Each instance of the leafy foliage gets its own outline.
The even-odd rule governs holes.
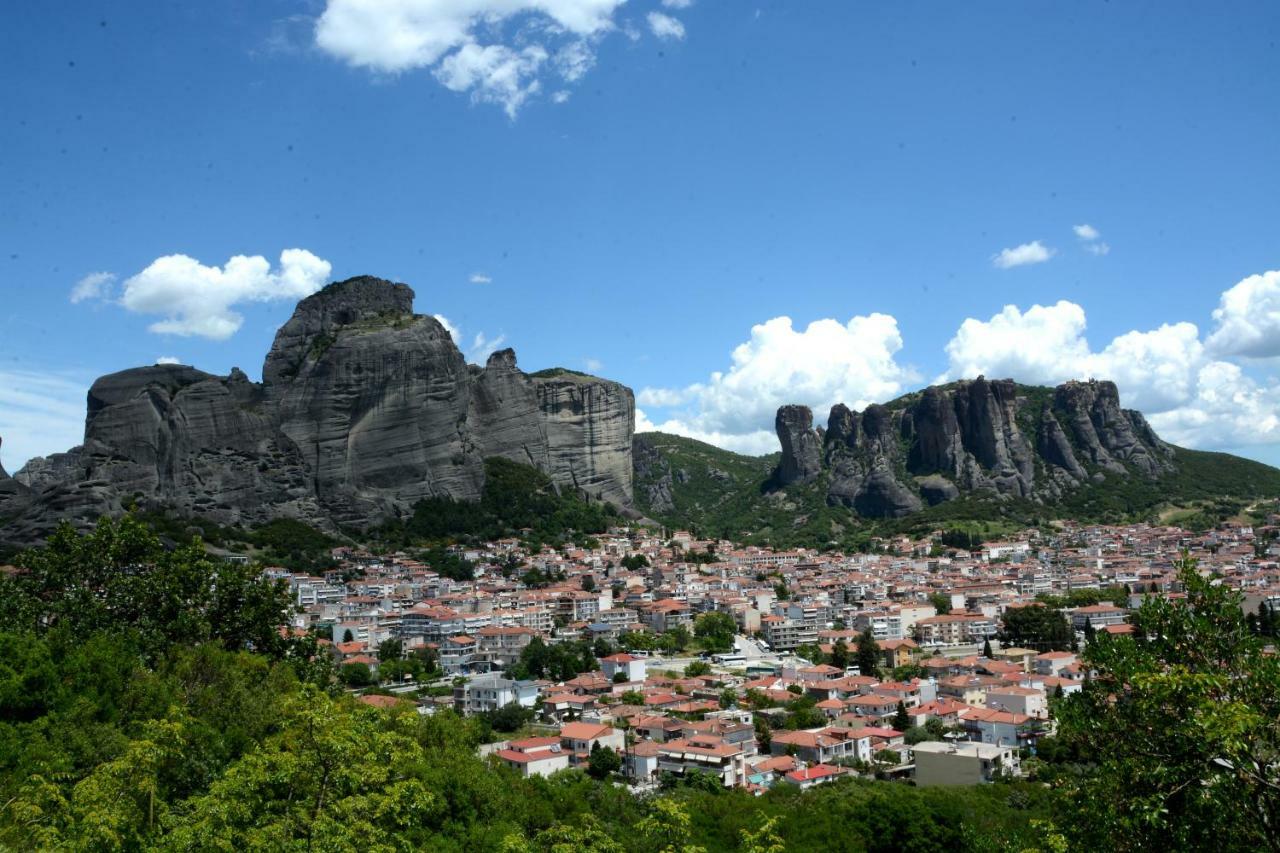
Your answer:
[[[1065,748],[1097,765],[1092,771],[1068,778],[1063,806],[1070,819],[1065,825],[1080,846],[1111,849],[1234,850],[1280,849],[1280,662],[1247,630],[1239,596],[1199,574],[1191,560],[1185,560],[1178,574],[1187,594],[1184,600],[1149,597],[1133,617],[1133,636],[1099,634],[1084,651],[1084,661],[1096,674],[1083,691],[1055,704]]]
[[[485,459],[485,482],[480,500],[472,503],[442,496],[419,501],[408,519],[388,524],[374,532],[376,536],[398,546],[447,541],[489,541],[510,536],[523,536],[532,543],[554,545],[604,532],[617,520],[616,511],[609,504],[590,502],[574,493],[558,491],[548,476],[534,467],[497,457]]]

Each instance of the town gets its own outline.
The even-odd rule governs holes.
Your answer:
[[[581,547],[529,552],[516,538],[434,553],[438,566],[404,553],[379,556],[352,548],[334,549],[336,567],[319,576],[266,569],[288,583],[298,609],[292,630],[314,634],[331,653],[341,679],[365,704],[415,707],[423,715],[447,708],[484,720],[490,733],[480,751],[524,775],[548,775],[571,768],[628,782],[638,791],[685,784],[724,786],[760,793],[782,782],[809,789],[848,776],[913,780],[916,785],[977,784],[1022,777],[1041,739],[1054,734],[1054,702],[1083,688],[1090,675],[1078,655],[1099,634],[1127,634],[1129,613],[1150,596],[1180,597],[1177,567],[1185,558],[1242,595],[1250,626],[1268,637],[1276,634],[1272,613],[1280,610],[1280,546],[1273,544],[1278,517],[1259,527],[1228,523],[1198,536],[1176,527],[1063,525],[969,547],[952,547],[945,534],[877,540],[871,553],[854,555],[747,548],[644,528],[616,528]]]

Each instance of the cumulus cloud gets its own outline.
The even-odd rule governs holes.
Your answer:
[[[1123,405],[1143,411],[1160,434],[1172,442],[1194,447],[1230,448],[1280,441],[1280,387],[1256,382],[1237,365],[1213,358],[1193,322],[1168,323],[1150,331],[1130,331],[1115,338],[1099,351],[1091,348],[1086,336],[1085,310],[1075,303],[1062,301],[1050,306],[1034,305],[1024,312],[1011,305],[987,320],[966,319],[946,347],[949,365],[940,382],[984,374],[989,377],[1009,377],[1030,384],[1055,384],[1074,379],[1112,379],[1120,389]]]
[[[595,64],[597,46],[602,38],[616,28],[615,13],[626,0],[328,0],[315,26],[315,42],[322,51],[351,65],[378,73],[393,74],[431,68],[438,80],[455,92],[469,92],[474,101],[499,104],[513,118],[528,99],[544,90],[543,80],[551,74],[570,84],[579,81]]]
[[[1046,262],[1055,255],[1055,250],[1042,244],[1038,239],[1012,248],[1005,248],[991,257],[992,262],[997,268],[1007,269],[1025,265],[1036,264]]]
[[[1280,356],[1280,269],[1248,276],[1221,294],[1219,306],[1212,314],[1216,327],[1207,340],[1210,349],[1217,354],[1241,356],[1251,358],[1268,358]]]
[[[109,298],[112,286],[117,278],[115,274],[108,272],[95,272],[82,277],[74,286],[70,295],[71,304],[78,304],[89,299],[102,300]]]
[[[1101,235],[1097,229],[1088,224],[1073,225],[1073,230],[1077,237],[1086,241],[1091,241],[1099,239]]]
[[[492,282],[492,278],[489,276],[478,272],[470,275],[469,282],[473,284],[487,284]]]
[[[693,0],[662,0],[662,6],[673,9],[686,9],[693,5]]]
[[[182,363],[181,360],[173,356],[162,356],[156,359],[156,365],[177,365]]]
[[[598,359],[589,357],[584,360],[584,365],[587,371],[591,373],[600,373],[604,368],[604,364]]]
[[[652,33],[660,39],[669,40],[676,40],[683,39],[685,35],[685,30],[683,25],[677,18],[655,11],[647,15],[648,24]]]
[[[124,282],[120,304],[131,312],[164,316],[148,328],[155,333],[225,340],[238,331],[244,317],[232,309],[242,303],[300,299],[321,289],[331,271],[330,263],[303,249],[287,249],[281,253],[278,270],[273,271],[269,262],[262,256],[234,256],[222,267],[205,265],[186,255],[176,254],[158,258],[145,269]]]
[[[713,372],[707,381],[678,389],[645,387],[638,396],[641,405],[656,408],[679,408],[657,428],[744,452],[768,452],[778,447],[772,428],[777,407],[787,403],[807,404],[822,416],[831,405],[840,401],[857,408],[895,396],[917,375],[895,359],[903,344],[895,317],[879,313],[854,317],[845,324],[831,318],[814,321],[802,330],[794,328],[790,317],[778,317],[752,327],[750,338],[733,349],[729,370]]]
[[[0,452],[0,461],[10,474],[20,469],[30,458],[64,451],[82,443],[87,392],[90,382],[89,378],[55,372],[0,369],[0,438],[4,439]]]

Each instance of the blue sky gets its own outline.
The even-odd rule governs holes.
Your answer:
[[[220,374],[237,365],[256,378],[273,334],[299,296],[327,281],[367,272],[412,284],[419,312],[444,315],[477,360],[497,342],[515,347],[522,366],[587,368],[636,388],[646,423],[756,452],[771,449],[772,410],[784,402],[865,404],[932,382],[981,372],[1049,383],[1086,375],[1117,379],[1126,403],[1146,410],[1161,433],[1180,442],[1280,462],[1280,192],[1280,11],[1274,3],[802,3],[699,0],[269,0],[184,3],[23,3],[5,12],[0,39],[0,455],[7,468],[78,441],[85,388],[96,375],[170,357]],[[237,254],[263,260],[221,270]]]

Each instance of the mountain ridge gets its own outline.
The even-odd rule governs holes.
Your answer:
[[[1161,440],[1140,413],[1120,408],[1114,382],[1069,382],[1055,388],[981,378],[928,387],[855,413],[841,404],[832,407],[825,426],[815,426],[812,411],[802,406],[780,406],[776,420],[782,450],[767,457],[749,457],[686,438],[657,433],[638,433],[634,440],[636,507],[665,525],[764,544],[859,547],[874,535],[960,525],[983,527],[993,535],[1056,519],[1095,521],[1157,520],[1163,507],[1203,508],[1202,517],[1225,518],[1255,499],[1280,496],[1280,469],[1232,455],[1177,447]],[[994,419],[970,418],[968,430],[944,416],[959,407],[971,412],[975,398]],[[717,495],[706,490],[711,468],[734,476]]]

